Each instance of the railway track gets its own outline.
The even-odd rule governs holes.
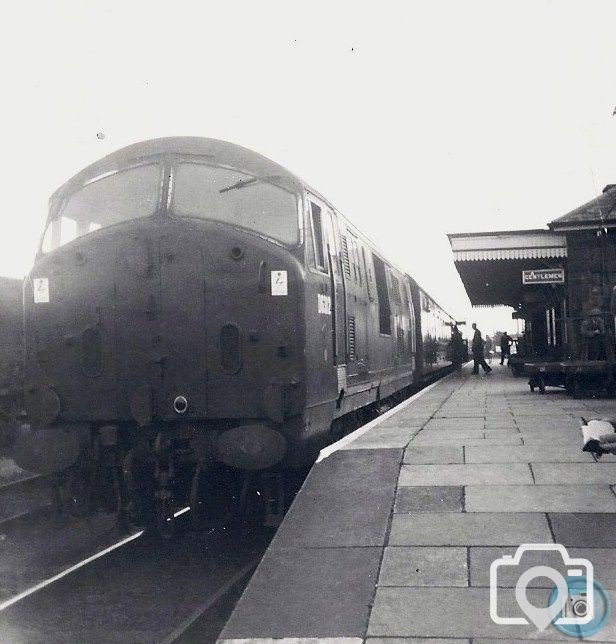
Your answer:
[[[3,525],[26,516],[43,510],[50,507],[52,502],[52,487],[50,481],[45,477],[35,475],[0,484],[0,532]]]
[[[240,592],[273,536],[273,531],[259,528],[245,534],[222,527],[214,536],[195,535],[179,527],[177,536],[168,542],[152,538],[140,532],[114,542],[104,548],[36,583],[30,578],[30,584],[0,601],[0,642],[59,643],[82,642],[95,643],[120,642],[186,642],[187,633],[198,629],[200,642],[214,641],[235,603],[228,598]],[[44,554],[40,552],[30,563],[35,564]],[[185,515],[175,520],[188,525]]]
[[[139,532],[119,537],[114,517],[102,515],[86,520],[58,514],[52,507],[52,490],[49,481],[39,477],[0,486],[0,642],[56,643],[87,642],[92,644],[117,642],[175,644],[191,642],[214,642],[274,534],[271,528],[254,528],[246,534],[220,525],[209,535],[190,532],[188,508],[176,513],[177,529],[175,536],[167,542]]]

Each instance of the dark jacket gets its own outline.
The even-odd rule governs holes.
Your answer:
[[[484,343],[480,329],[476,329],[473,336],[472,345],[472,352],[477,355],[481,354],[482,356],[484,349]]]

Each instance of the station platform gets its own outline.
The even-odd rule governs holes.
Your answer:
[[[508,368],[493,364],[493,373],[473,376],[469,365],[422,391],[358,432],[325,451],[312,470],[220,636],[219,642],[326,640],[370,644],[399,644],[410,641],[484,644],[538,639],[544,642],[572,640],[551,625],[541,632],[533,625],[502,625],[492,622],[489,605],[490,563],[504,555],[512,555],[522,543],[564,544],[571,557],[585,557],[594,565],[595,577],[609,593],[616,608],[616,458],[610,455],[598,461],[582,451],[581,418],[616,416],[616,400],[572,400],[561,390],[548,390],[545,396],[530,392],[525,380],[514,378]],[[513,595],[519,572],[511,567],[499,571],[499,615],[522,617]],[[536,606],[546,606],[553,583],[544,577],[531,581],[526,597]],[[551,552],[528,553],[532,565],[550,565],[565,573],[564,563]],[[589,641],[616,642],[616,615],[609,622]]]

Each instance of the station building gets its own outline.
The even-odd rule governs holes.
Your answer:
[[[616,281],[616,183],[605,187],[601,195],[550,223],[547,229],[448,234],[457,269],[473,306],[511,306],[514,310],[513,317],[524,321],[523,352],[544,359],[559,359],[578,356],[582,346],[579,333],[581,321],[594,309],[599,309],[605,317],[611,319],[610,300]]]

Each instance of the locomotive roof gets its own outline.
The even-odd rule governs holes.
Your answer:
[[[299,186],[306,186],[303,181],[280,165],[256,152],[238,145],[220,140],[201,137],[180,136],[154,139],[139,142],[117,150],[88,166],[66,182],[52,195],[52,199],[72,193],[89,181],[108,173],[112,173],[143,161],[175,157],[208,160],[216,164],[236,168],[261,177],[274,176],[283,176]]]
[[[211,160],[215,164],[244,170],[251,174],[261,177],[275,176],[285,177],[299,188],[303,187],[330,205],[358,232],[357,228],[343,215],[320,193],[282,166],[268,158],[250,149],[225,141],[203,137],[177,136],[152,139],[135,143],[115,151],[86,167],[58,188],[51,197],[51,201],[70,195],[89,181],[108,173],[112,173],[147,160],[153,160],[173,157],[178,158]],[[418,285],[420,289],[434,301],[425,290]],[[406,272],[398,268],[401,273],[410,277]],[[440,309],[447,313],[435,302]]]

